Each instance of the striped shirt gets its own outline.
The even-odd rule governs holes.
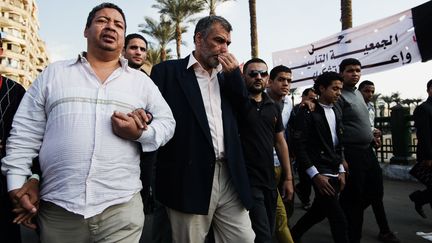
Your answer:
[[[141,190],[140,173],[140,152],[137,144],[140,143],[144,152],[153,151],[165,143],[174,135],[175,123],[171,110],[150,78],[140,71],[129,68],[125,59],[120,59],[120,67],[113,71],[103,85],[84,56],[80,55],[77,59],[57,62],[48,66],[34,82],[24,97],[14,119],[12,131],[7,143],[7,155],[3,160],[2,170],[7,176],[9,190],[20,188],[29,174],[32,158],[39,156],[42,173],[41,192],[41,199],[51,202],[71,212],[82,215],[86,218],[99,214],[107,207],[129,201],[133,195]],[[143,108],[152,113],[154,118],[148,128],[137,141],[128,141],[117,136],[112,132],[111,117],[114,111],[128,113],[137,108]]]

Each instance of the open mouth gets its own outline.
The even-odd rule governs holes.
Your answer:
[[[116,38],[113,36],[108,34],[104,34],[103,36],[102,34],[102,39],[107,42],[110,42],[111,43],[116,41]]]

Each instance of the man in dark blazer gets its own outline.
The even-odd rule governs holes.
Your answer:
[[[248,95],[244,85],[238,63],[234,56],[228,52],[228,46],[231,42],[230,32],[232,28],[228,21],[218,16],[208,16],[200,20],[197,24],[194,35],[195,51],[184,59],[167,61],[153,67],[151,77],[160,90],[173,112],[177,124],[173,139],[157,152],[155,197],[166,206],[171,223],[174,242],[203,242],[212,224],[216,242],[253,242],[254,236],[247,211],[251,206],[252,202],[250,188],[237,128],[236,113],[241,106],[240,102]]]
[[[422,163],[426,166],[432,167],[432,79],[427,84],[428,99],[416,108],[413,115],[415,123],[417,137],[418,141],[417,148],[417,162]],[[426,216],[422,208],[423,204],[432,203],[432,188],[427,186],[427,189],[422,191],[419,190],[414,192],[409,195],[410,199],[415,203],[415,208],[419,215],[426,219]]]
[[[338,200],[340,191],[342,191],[345,185],[345,170],[343,166],[344,156],[343,158],[341,113],[336,110],[334,106],[340,96],[343,85],[343,79],[337,72],[325,72],[315,79],[314,88],[319,97],[318,100],[311,101],[316,105],[313,111],[309,110],[307,106],[301,106],[297,112],[295,117],[291,124],[294,149],[299,162],[298,169],[308,175],[312,182],[315,192],[315,198],[311,207],[298,221],[291,230],[294,242],[300,242],[301,236],[309,230],[312,226],[326,218],[328,218],[332,235],[335,242],[349,242],[348,237],[348,228],[346,218]]]

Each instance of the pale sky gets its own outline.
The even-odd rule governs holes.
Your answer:
[[[340,0],[298,0],[294,1],[282,0],[257,0],[257,12],[259,55],[272,69],[272,52],[289,49],[308,44],[334,34],[341,30],[340,15]],[[106,1],[96,0],[36,0],[39,9],[40,35],[45,42],[50,56],[53,61],[75,57],[80,52],[86,49],[86,40],[83,35],[86,18],[90,10],[95,6]],[[393,92],[400,92],[403,98],[426,98],[426,82],[432,78],[432,61],[425,63],[417,63],[388,71],[369,75],[364,75],[361,80],[368,79],[375,82],[376,92],[385,95],[389,95]],[[250,59],[250,34],[248,0],[238,0],[221,4],[216,10],[217,14],[224,16],[233,26],[231,51],[241,63]],[[356,26],[393,15],[426,2],[428,0],[353,0],[353,26]],[[152,8],[154,0],[117,0],[111,1],[121,7],[125,13],[127,24],[127,33],[139,32],[138,25],[144,22],[144,17],[149,16],[155,19],[160,19],[156,9]],[[192,39],[193,25],[183,37],[188,46],[182,46],[182,57],[187,56],[194,48]],[[208,14],[203,12],[195,17],[200,17]],[[175,46],[172,42],[171,48],[175,51]]]

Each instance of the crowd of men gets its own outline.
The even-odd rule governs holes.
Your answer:
[[[1,141],[2,172],[1,237],[8,234],[8,242],[19,242],[19,224],[36,229],[42,242],[139,242],[145,221],[144,207],[154,209],[153,242],[274,242],[300,242],[302,235],[316,223],[328,218],[334,242],[361,242],[363,211],[371,204],[379,227],[378,239],[384,242],[400,242],[389,228],[383,204],[383,178],[374,150],[379,145],[380,132],[373,127],[373,117],[367,106],[375,87],[370,81],[356,88],[361,76],[361,63],[354,58],[343,59],[338,72],[328,72],[318,76],[313,87],[304,91],[301,104],[294,107],[288,96],[292,79],[291,68],[281,65],[269,70],[265,60],[254,58],[247,61],[241,71],[237,58],[227,49],[231,42],[232,25],[221,16],[206,16],[197,22],[193,39],[196,49],[183,59],[165,61],[154,66],[149,75],[140,69],[146,60],[147,40],[139,34],[126,35],[126,19],[122,9],[112,3],[103,3],[92,9],[88,16],[84,32],[87,42],[87,50],[74,59],[52,63],[43,71],[26,92],[19,84],[6,78],[1,79],[2,136]],[[295,190],[298,194],[307,212],[290,228],[288,222]],[[300,181],[295,187],[291,161],[295,161]],[[315,198],[310,205],[311,186],[315,191]],[[151,193],[155,198],[155,205],[148,206]]]

